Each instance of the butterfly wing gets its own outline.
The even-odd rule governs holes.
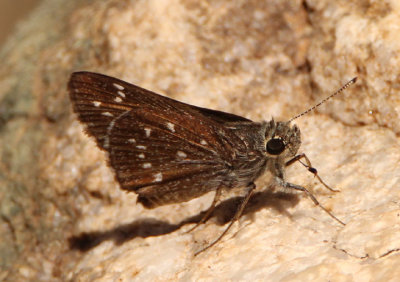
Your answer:
[[[196,107],[170,99],[115,78],[90,72],[78,72],[72,74],[68,85],[73,108],[81,122],[85,123],[87,133],[95,138],[98,146],[108,152],[110,165],[114,168],[117,179],[123,189],[133,191],[139,194],[138,200],[148,208],[166,204],[186,201],[218,188],[223,182],[229,171],[235,146],[246,146],[237,136],[220,124],[225,122],[250,121],[235,115]]]
[[[222,124],[237,122],[243,122],[252,123],[252,121],[243,117],[229,113],[214,110],[205,108],[198,107],[191,105],[189,105],[185,104],[190,107],[191,107],[191,109],[200,113],[205,116],[206,116],[214,121],[218,122]]]

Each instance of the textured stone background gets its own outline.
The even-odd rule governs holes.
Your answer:
[[[400,4],[396,1],[272,1],[201,1],[195,0],[145,1],[81,1],[47,0],[21,25],[0,52],[0,202],[0,280],[53,280],[105,281],[152,280],[156,281],[214,279],[284,281],[395,281],[400,275],[400,137]],[[286,120],[315,104],[354,76],[360,78],[355,86],[309,115],[296,120],[302,132],[302,152],[306,153],[325,181],[342,192],[333,194],[326,190],[298,163],[287,170],[288,181],[309,187],[324,206],[348,224],[342,228],[303,195],[288,194],[278,189],[268,189],[268,176],[257,182],[260,191],[253,199],[240,220],[216,247],[194,258],[193,253],[221,234],[239,199],[227,197],[206,225],[189,234],[184,233],[213,199],[210,195],[182,204],[147,210],[135,203],[136,196],[120,190],[104,160],[105,156],[83,132],[72,112],[66,90],[66,83],[71,71],[90,70],[115,76],[188,103],[235,113],[256,120],[275,118]]]
[[[31,13],[34,8],[40,3],[40,0],[20,0],[16,1],[0,1],[0,45],[2,45],[7,39],[9,35],[13,34],[14,28],[16,26],[20,19],[25,19],[29,13]]]

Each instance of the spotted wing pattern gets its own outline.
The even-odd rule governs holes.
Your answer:
[[[200,108],[176,101],[112,77],[90,72],[77,72],[72,74],[68,86],[74,111],[82,123],[86,125],[86,132],[95,138],[97,145],[109,153],[109,162],[122,189],[133,191],[139,194],[138,201],[148,208],[166,204],[186,201],[218,188],[224,180],[229,172],[233,158],[234,147],[247,146],[240,138],[221,125],[225,122],[250,121],[232,114]]]

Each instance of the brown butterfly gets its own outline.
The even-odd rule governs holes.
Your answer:
[[[320,180],[325,187],[333,191],[319,177],[316,170],[304,154],[296,155],[301,143],[300,131],[296,125],[290,126],[291,121],[307,113],[357,81],[355,77],[333,94],[312,108],[286,122],[267,121],[257,122],[232,114],[194,106],[165,97],[118,79],[100,74],[88,72],[76,72],[71,75],[68,87],[74,111],[80,120],[86,127],[86,132],[95,138],[97,145],[108,153],[109,162],[122,189],[138,193],[138,201],[147,208],[153,208],[163,205],[188,201],[211,191],[216,191],[213,203],[202,220],[193,229],[208,218],[219,199],[223,189],[244,188],[247,192],[232,221],[222,234],[213,243],[196,253],[200,253],[218,242],[242,213],[255,188],[254,181],[267,170],[271,172],[277,185],[305,192],[317,204],[339,223],[344,224],[319,204],[315,197],[305,188],[285,181],[284,176],[285,167],[299,161]],[[300,159],[306,160],[305,165]]]

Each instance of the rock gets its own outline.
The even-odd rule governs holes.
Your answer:
[[[0,91],[2,177],[1,200],[0,250],[3,268],[0,278],[7,280],[122,280],[254,280],[283,281],[392,280],[398,276],[400,243],[398,235],[400,203],[399,98],[399,6],[393,1],[380,1],[368,4],[325,1],[192,1],[82,1],[78,4],[69,1],[46,1],[24,22],[1,50]],[[287,169],[287,181],[307,187],[325,207],[347,225],[342,227],[304,195],[271,186],[268,174],[257,181],[258,190],[239,221],[217,245],[194,258],[194,253],[219,236],[235,210],[242,190],[227,195],[208,222],[189,234],[185,233],[212,201],[212,193],[188,202],[148,210],[136,203],[136,195],[120,190],[111,170],[106,164],[106,156],[83,131],[71,109],[66,86],[70,73],[80,70],[96,71],[117,77],[151,90],[194,105],[230,112],[255,120],[287,120],[315,105],[353,77],[358,76],[357,83],[314,111],[293,121],[300,127],[302,138],[301,152],[305,152],[324,181],[341,192],[329,192],[298,162]]]

